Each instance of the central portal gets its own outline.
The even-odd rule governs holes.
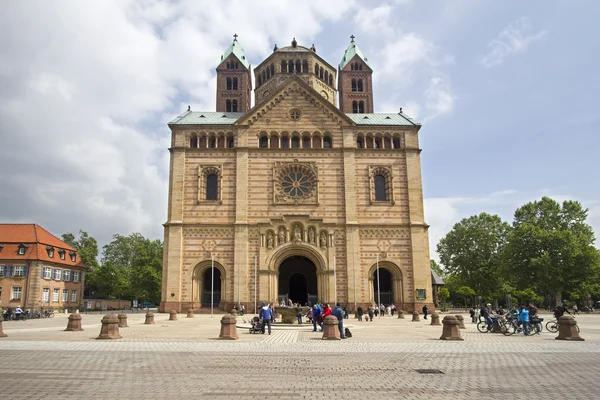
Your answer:
[[[293,303],[298,303],[302,305],[307,305],[308,301],[312,304],[316,303],[318,297],[316,267],[312,261],[305,257],[301,256],[293,256],[284,260],[279,267],[278,292],[278,301],[287,303],[287,299],[291,299]]]

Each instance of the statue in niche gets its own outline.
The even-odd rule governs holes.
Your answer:
[[[274,243],[273,233],[271,232],[269,232],[267,239],[267,248],[272,250]]]
[[[285,230],[284,228],[280,228],[278,236],[279,240],[278,244],[281,245],[283,245],[285,242]]]
[[[297,225],[294,229],[294,241],[302,241],[301,235],[301,231],[299,227]]]
[[[322,248],[326,248],[327,246],[327,238],[325,232],[322,232],[320,236],[320,245]]]
[[[312,228],[310,228],[308,232],[308,242],[311,244],[315,244],[315,238],[314,229]]]

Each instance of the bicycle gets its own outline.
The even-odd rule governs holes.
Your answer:
[[[549,332],[554,333],[558,332],[559,328],[559,323],[557,319],[553,319],[546,324],[546,328]],[[580,333],[580,329],[578,325],[576,325],[577,331],[579,333]]]
[[[491,330],[488,326],[487,321],[483,320],[478,323],[477,326],[478,331],[482,333],[493,332],[495,327],[498,326],[500,332],[506,335],[509,335],[515,332],[510,333],[506,333],[511,329],[512,324],[500,317],[491,317],[492,321]]]

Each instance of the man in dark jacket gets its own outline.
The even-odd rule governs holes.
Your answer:
[[[332,315],[338,318],[338,327],[340,334],[340,338],[345,340],[343,324],[343,319],[344,315],[342,308],[341,308],[339,303],[337,303],[331,314]]]
[[[313,325],[313,332],[316,332],[317,330],[317,326],[318,320],[322,311],[320,306],[317,304],[316,303],[313,307],[313,317],[312,321]]]
[[[271,325],[272,311],[270,307],[265,304],[265,302],[263,302],[259,313],[259,317],[262,321],[261,329],[261,333],[264,334],[265,332],[265,325],[268,326],[268,333],[270,336],[271,332]]]
[[[360,306],[358,306],[357,309],[357,315],[358,321],[362,321],[363,311],[362,307]]]

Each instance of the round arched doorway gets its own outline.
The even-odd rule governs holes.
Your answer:
[[[293,303],[297,303],[305,305],[309,302],[316,303],[318,297],[316,267],[312,261],[305,257],[301,256],[292,256],[285,259],[279,266],[278,289],[278,303],[287,303],[288,299],[291,299]]]
[[[213,275],[213,268],[207,268],[204,272],[202,276],[203,280],[202,295],[202,307],[211,307],[211,303],[218,308],[221,298],[221,272],[218,268],[214,268],[214,278]]]
[[[392,274],[385,268],[379,268],[379,277],[376,269],[373,273],[373,291],[374,297],[373,301],[377,304],[382,303],[385,305],[393,304],[394,300],[392,280]]]

